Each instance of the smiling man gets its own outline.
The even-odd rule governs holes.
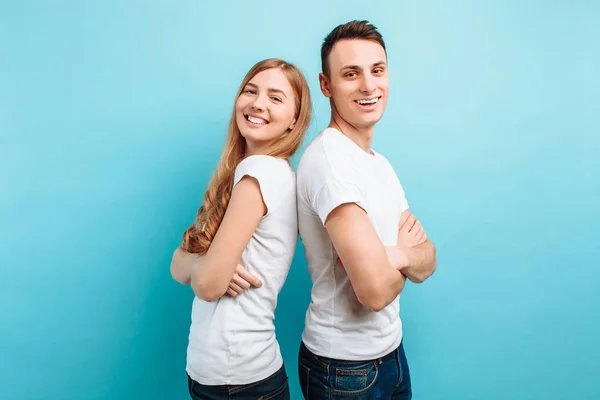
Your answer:
[[[312,399],[410,399],[412,395],[409,370],[404,350],[399,298],[407,279],[420,284],[434,272],[436,264],[435,249],[418,220],[411,214],[398,177],[385,157],[371,149],[375,124],[382,118],[387,102],[389,82],[385,44],[381,35],[374,26],[365,21],[353,21],[337,27],[326,37],[321,49],[322,72],[319,78],[322,93],[330,99],[331,119],[329,126],[315,138],[305,151],[299,164],[297,175],[299,229],[313,285],[299,355],[299,377],[304,397]]]

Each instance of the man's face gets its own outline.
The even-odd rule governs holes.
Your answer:
[[[329,78],[321,74],[320,78],[322,91],[325,96],[331,98],[336,111],[343,120],[358,128],[370,128],[382,118],[385,109],[389,87],[389,79],[387,71],[386,56],[384,48],[375,41],[359,39],[339,40],[333,47],[328,59],[330,74]]]

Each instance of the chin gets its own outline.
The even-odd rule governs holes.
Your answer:
[[[362,127],[364,128],[368,128],[373,127],[376,123],[380,121],[381,117],[377,117],[379,118],[362,119],[364,120],[357,121],[357,125]]]

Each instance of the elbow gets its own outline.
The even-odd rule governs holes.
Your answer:
[[[432,257],[426,266],[422,270],[418,272],[413,274],[409,278],[412,282],[417,284],[421,284],[435,273],[437,266],[437,261],[435,253],[435,247],[433,247],[433,253]]]
[[[410,277],[411,282],[415,283],[416,284],[420,284],[426,281],[435,272],[436,268],[436,264],[434,262],[429,269],[419,274],[415,274],[414,276]]]
[[[183,285],[187,285],[190,284],[190,280],[191,280],[189,276],[186,276],[178,271],[174,266],[172,263],[170,271],[172,279],[178,282]]]
[[[383,310],[389,303],[386,302],[382,299],[374,299],[362,304],[368,308],[370,310],[374,312],[378,312]]]
[[[390,272],[369,280],[371,282],[363,282],[363,284],[358,286],[355,291],[359,302],[373,312],[378,312],[382,310],[395,300],[403,289],[405,280],[399,272],[391,269],[385,269]]]
[[[195,295],[200,299],[209,302],[213,302],[217,300],[225,294],[227,288],[222,289],[212,282],[208,282],[205,280],[200,279],[196,279],[192,281],[192,288]]]
[[[374,312],[378,312],[384,309],[392,300],[387,299],[382,293],[382,291],[375,288],[364,290],[357,294],[357,298],[359,302],[370,310]]]
[[[374,297],[364,298],[359,298],[359,302],[370,310],[374,312],[378,312],[384,309],[389,303],[381,296],[372,296]]]
[[[171,261],[170,267],[170,271],[172,279],[184,285],[188,285],[190,282],[190,275],[184,266],[179,254],[183,251],[178,247],[174,252]]]
[[[430,268],[427,269],[421,278],[422,278],[420,283],[424,282],[424,281],[432,276],[435,272],[437,268],[437,262],[435,256],[434,257],[430,265]]]

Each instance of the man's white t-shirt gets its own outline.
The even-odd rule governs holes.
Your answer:
[[[401,213],[408,208],[403,189],[395,172],[385,157],[373,151],[369,154],[336,129],[327,128],[316,137],[306,149],[300,161],[297,173],[298,209],[298,219],[300,235],[304,246],[309,272],[313,282],[310,305],[307,312],[302,340],[308,349],[315,354],[325,357],[346,360],[370,360],[386,355],[398,347],[402,339],[402,326],[399,314],[399,297],[379,312],[373,312],[359,302],[344,268],[336,264],[337,254],[324,225],[329,213],[341,204],[355,203],[365,210],[384,246],[396,246]]]
[[[287,277],[296,247],[298,231],[297,222],[295,174],[286,160],[262,155],[246,157],[235,170],[234,186],[245,176],[252,176],[258,181],[263,199],[268,210],[263,217],[243,253],[242,262],[246,269],[262,281],[261,288],[252,288],[235,297],[224,296],[213,302],[207,302],[195,297],[192,308],[192,318],[187,355],[187,372],[192,379],[204,385],[247,384],[267,378],[281,368],[283,361],[275,335],[274,316],[278,295]]]

